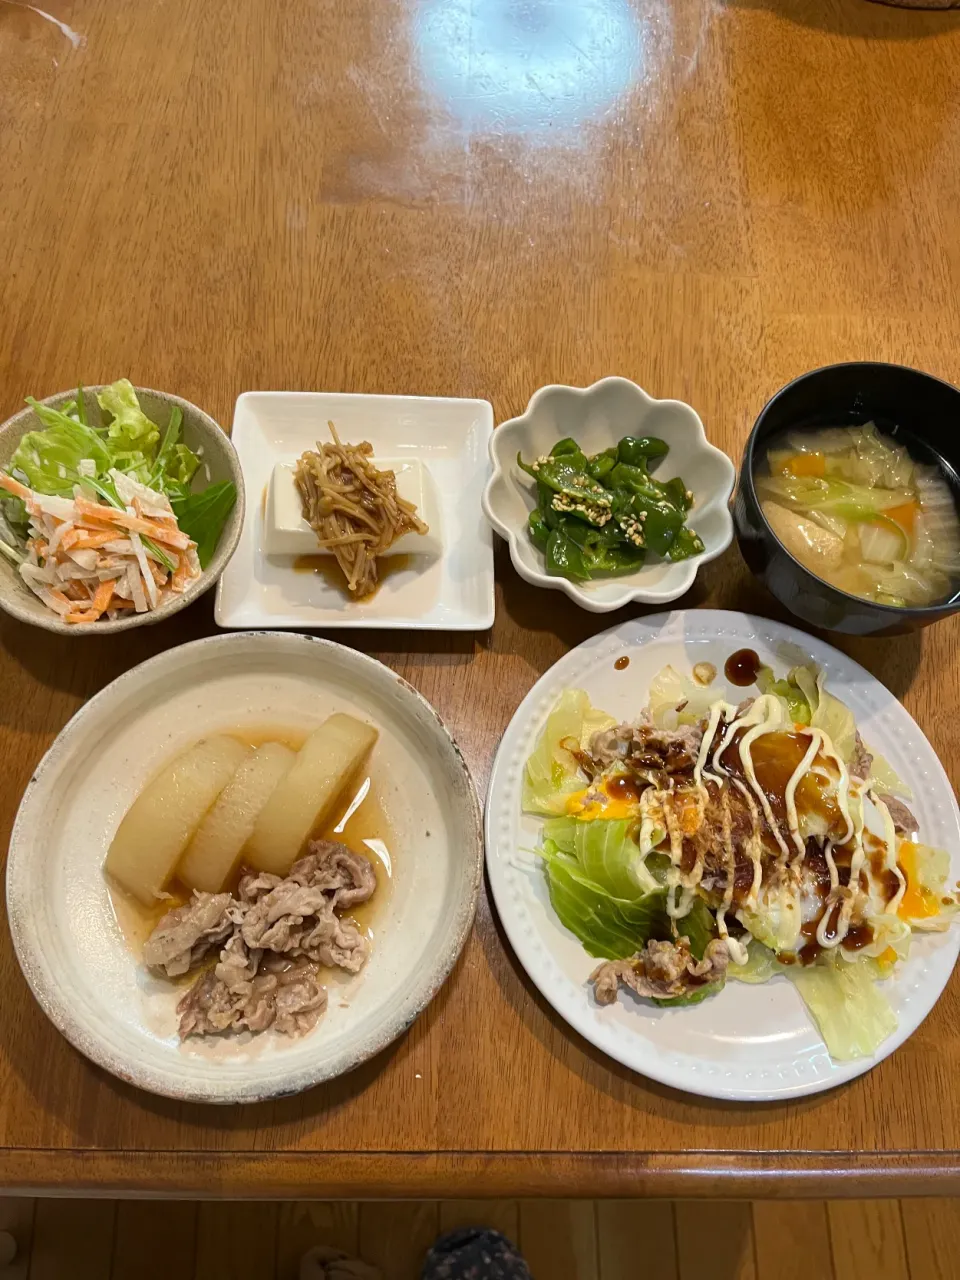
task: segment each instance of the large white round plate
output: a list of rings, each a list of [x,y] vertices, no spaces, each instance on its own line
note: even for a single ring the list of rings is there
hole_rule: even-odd
[[[755,616],[700,609],[630,621],[594,637],[567,654],[538,681],[518,709],[501,743],[490,781],[485,817],[488,873],[498,912],[520,963],[555,1010],[587,1040],[629,1068],[669,1086],[707,1096],[744,1101],[763,1101],[818,1092],[863,1074],[902,1043],[929,1013],[951,975],[960,947],[957,931],[917,938],[901,971],[884,986],[899,1019],[899,1029],[870,1057],[846,1063],[832,1060],[793,986],[782,976],[760,986],[729,982],[718,996],[690,1008],[662,1009],[621,995],[616,1004],[601,1009],[592,998],[586,981],[595,963],[552,913],[543,871],[531,851],[537,846],[540,822],[521,813],[522,770],[549,713],[564,688],[584,688],[595,705],[622,719],[635,719],[646,702],[650,680],[667,662],[688,673],[696,661],[712,662],[718,668],[717,694],[738,702],[745,691],[725,686],[722,672],[727,656],[746,646],[778,670],[812,659],[825,669],[829,689],[851,707],[865,740],[882,752],[915,792],[912,804],[925,842],[951,851],[953,877],[960,873],[960,813],[942,766],[920,729],[891,693],[858,664],[828,645],[797,630]],[[625,655],[630,663],[620,671],[613,664]]]
[[[201,640],[166,652],[122,675],[83,707],[58,736],[25,792],[12,834],[7,873],[7,909],[12,936],[23,972],[48,1017],[81,1052],[116,1075],[144,1089],[182,1099],[223,1103],[249,1102],[296,1092],[353,1068],[383,1048],[408,1027],[440,987],[461,950],[473,919],[482,867],[479,809],[473,785],[456,745],[430,705],[394,672],[369,657],[331,642],[298,635],[244,633]],[[147,972],[119,930],[101,868],[113,834],[129,805],[162,762],[213,731],[265,726],[309,730],[338,709],[375,723],[380,733],[369,767],[394,838],[393,892],[376,922],[374,951],[360,975],[332,978],[328,1008],[313,1031],[294,1041],[274,1032],[177,1041],[175,1005],[183,990]]]

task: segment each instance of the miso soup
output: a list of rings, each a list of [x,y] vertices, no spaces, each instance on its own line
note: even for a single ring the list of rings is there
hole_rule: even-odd
[[[859,426],[785,431],[772,438],[753,478],[762,512],[778,540],[807,569],[839,590],[882,604],[902,607],[930,605],[952,597],[960,583],[960,519],[951,486],[939,466],[916,461],[908,449],[870,424]]]

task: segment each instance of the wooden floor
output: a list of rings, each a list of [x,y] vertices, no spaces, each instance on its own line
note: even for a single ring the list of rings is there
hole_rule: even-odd
[[[316,1242],[338,1245],[381,1267],[385,1280],[417,1280],[425,1250],[440,1231],[468,1224],[491,1224],[520,1243],[535,1280],[832,1280],[960,1280],[960,1200],[801,1202],[524,1201],[518,1202],[217,1203],[0,1199],[0,1229],[12,1232],[20,1246],[16,1261],[0,1271],[3,1280],[296,1280],[300,1255]]]

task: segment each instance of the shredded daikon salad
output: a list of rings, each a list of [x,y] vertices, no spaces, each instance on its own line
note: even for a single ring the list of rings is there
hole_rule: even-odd
[[[168,498],[114,469],[108,473],[124,506],[117,508],[102,501],[81,482],[75,486],[73,499],[38,494],[4,472],[0,474],[0,487],[23,502],[29,519],[29,534],[19,572],[26,585],[45,605],[67,622],[80,625],[123,616],[130,610],[143,614],[156,608],[172,594],[180,594],[201,572],[196,543],[180,530]]]
[[[124,378],[98,391],[90,410],[99,410],[100,422],[88,420],[88,403],[83,389],[59,408],[27,398],[42,429],[26,431],[0,477],[0,552],[15,564],[26,586],[52,611],[68,623],[79,625],[153,611],[168,598],[183,593],[210,562],[237,496],[233,482],[220,481],[193,492],[193,480],[200,470],[211,479],[201,446],[193,450],[181,439],[182,415],[178,405],[172,405],[164,430],[142,410],[133,384]]]

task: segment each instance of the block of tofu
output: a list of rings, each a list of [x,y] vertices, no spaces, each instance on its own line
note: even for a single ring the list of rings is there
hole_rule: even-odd
[[[268,555],[297,557],[301,555],[333,554],[317,546],[316,535],[303,516],[300,496],[294,480],[295,463],[277,463],[271,477],[266,508],[265,548]],[[418,516],[430,527],[427,534],[407,533],[395,541],[384,556],[415,555],[437,558],[442,552],[439,502],[433,477],[424,463],[414,459],[390,459],[377,457],[376,464],[381,470],[392,470],[396,476],[398,496],[416,505]]]

